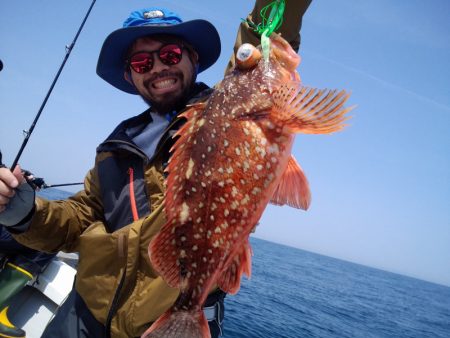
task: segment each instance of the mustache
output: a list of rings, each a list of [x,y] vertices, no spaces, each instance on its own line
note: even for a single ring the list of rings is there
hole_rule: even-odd
[[[144,85],[147,87],[150,83],[160,78],[169,77],[176,77],[180,79],[181,80],[183,80],[183,76],[184,77],[182,72],[174,71],[161,71],[163,72],[153,74],[151,77],[144,81]]]

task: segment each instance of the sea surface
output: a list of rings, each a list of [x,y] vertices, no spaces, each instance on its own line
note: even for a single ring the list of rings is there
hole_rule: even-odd
[[[254,251],[251,280],[243,278],[240,291],[235,295],[226,296],[225,338],[257,338],[340,337],[359,337],[364,338],[377,337],[415,337],[419,338],[434,337],[450,338],[450,288],[420,280],[352,263],[251,237],[251,244]]]
[[[450,288],[440,285],[348,262],[259,239],[252,237],[253,259],[251,280],[243,277],[239,294],[226,296],[225,305],[224,338],[298,338],[303,337],[346,338],[379,338],[383,337],[450,338]],[[65,199],[70,193],[54,189],[45,189],[38,194],[51,199]]]

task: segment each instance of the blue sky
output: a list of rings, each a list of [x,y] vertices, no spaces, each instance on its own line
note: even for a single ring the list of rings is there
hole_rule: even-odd
[[[330,136],[298,135],[293,152],[309,178],[313,197],[311,209],[305,212],[285,207],[268,206],[255,236],[319,253],[443,284],[450,285],[450,47],[450,4],[447,0],[347,1],[315,0],[310,7],[303,21],[300,72],[304,84],[313,87],[346,89],[352,92],[349,104],[357,106],[346,130]],[[155,5],[171,8],[185,19],[204,18],[215,24],[222,38],[222,56],[213,67],[200,76],[200,80],[212,85],[220,80],[232,48],[237,26],[253,6],[253,1],[145,1],[97,0],[93,10],[21,159],[22,166],[45,178],[48,184],[80,181],[93,164],[96,147],[121,120],[144,111],[146,106],[138,97],[120,92],[94,74],[98,55],[104,37],[119,27],[132,10]],[[90,0],[56,1],[17,0],[0,2],[0,58],[5,65],[0,77],[0,146],[7,164],[11,164],[22,142],[22,130],[29,127],[64,57],[66,45],[71,42],[90,4]]]

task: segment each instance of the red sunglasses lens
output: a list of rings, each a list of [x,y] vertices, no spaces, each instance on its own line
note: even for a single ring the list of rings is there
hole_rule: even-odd
[[[159,51],[159,57],[162,62],[167,65],[173,65],[177,64],[181,61],[182,55],[182,51],[181,47],[175,44],[170,44],[162,47]]]
[[[151,53],[143,52],[135,54],[131,57],[130,63],[130,66],[135,72],[140,74],[145,73],[151,70],[153,66],[153,58]]]

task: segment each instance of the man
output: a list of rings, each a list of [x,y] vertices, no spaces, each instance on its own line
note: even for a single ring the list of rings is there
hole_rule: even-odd
[[[30,198],[29,208],[11,198],[22,179],[19,168],[14,169],[14,176],[5,168],[0,170],[0,211],[8,204],[3,221],[0,213],[0,224],[5,224],[18,241],[36,249],[52,252],[60,251],[79,252],[79,263],[74,290],[45,331],[42,337],[138,337],[177,299],[178,291],[168,286],[152,269],[147,252],[148,244],[164,223],[164,169],[168,160],[174,133],[185,121],[177,117],[187,104],[207,99],[212,90],[204,84],[196,82],[196,75],[211,66],[220,55],[220,38],[214,26],[205,20],[182,21],[177,14],[163,8],[149,8],[131,13],[123,28],[111,33],[106,39],[101,50],[97,67],[97,74],[113,86],[128,93],[140,95],[151,107],[143,113],[122,122],[98,148],[95,166],[86,176],[84,189],[69,200],[55,203],[40,199]],[[298,50],[301,19],[310,1],[288,1],[282,35]],[[205,312],[209,322],[212,338],[221,335],[224,310],[223,304],[224,292],[215,289],[206,300]],[[236,47],[245,42],[259,44],[259,36],[244,22],[239,29]],[[258,0],[249,19],[258,24],[260,9],[272,1]]]

